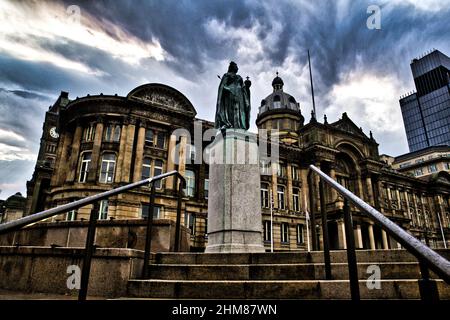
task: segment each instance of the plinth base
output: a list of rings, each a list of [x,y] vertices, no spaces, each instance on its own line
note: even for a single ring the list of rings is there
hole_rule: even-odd
[[[260,173],[258,157],[258,148],[255,135],[242,130],[227,130],[225,137],[215,140],[210,148],[209,185],[208,212],[208,243],[205,253],[231,253],[264,252],[262,232],[262,219],[260,203]]]

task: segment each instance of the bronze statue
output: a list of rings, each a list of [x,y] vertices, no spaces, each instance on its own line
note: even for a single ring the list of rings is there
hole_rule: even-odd
[[[250,122],[250,89],[251,83],[248,79],[244,82],[241,76],[237,75],[238,69],[237,64],[232,61],[229,66],[228,72],[224,74],[221,80],[218,92],[215,120],[215,127],[223,131],[231,128],[248,130]]]

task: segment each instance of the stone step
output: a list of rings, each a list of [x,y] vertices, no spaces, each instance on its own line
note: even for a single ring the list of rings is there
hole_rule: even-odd
[[[350,299],[350,293],[349,280],[298,280],[294,281],[270,280],[259,281],[201,280],[129,280],[127,290],[127,296],[131,298],[153,298],[176,299]],[[365,281],[359,280],[361,299],[420,299],[418,280],[411,280],[400,279],[396,280],[380,280],[381,289],[369,289]],[[450,299],[450,286],[437,279],[436,283],[441,299]]]
[[[190,264],[221,264],[226,265],[239,264],[271,264],[275,263],[280,264],[307,263],[323,263],[323,251],[309,252],[299,251],[297,252],[256,253],[159,253],[153,254],[151,259],[153,264],[179,264],[183,265]],[[380,263],[385,262],[417,262],[417,259],[411,254],[405,250],[356,250],[357,262],[367,263],[376,262]],[[332,263],[347,263],[347,255],[345,250],[330,251]],[[450,250],[441,249],[436,251],[447,259],[450,259]]]
[[[300,264],[250,264],[210,265],[205,264],[201,265],[159,264],[149,266],[150,275],[149,279],[174,280],[306,280],[325,279],[325,269],[323,264],[302,263]],[[420,278],[420,269],[418,262],[384,262],[382,263],[362,263],[358,264],[358,273],[360,279],[367,279],[373,272],[367,273],[368,267],[372,265],[379,266],[381,273],[381,279],[416,279]],[[332,263],[331,269],[333,279],[348,279],[348,267],[347,263]]]

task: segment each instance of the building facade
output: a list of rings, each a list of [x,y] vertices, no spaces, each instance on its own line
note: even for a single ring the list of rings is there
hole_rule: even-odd
[[[191,251],[202,251],[207,243],[208,166],[205,161],[194,161],[210,142],[209,138],[202,142],[200,148],[190,139],[200,132],[202,136],[213,127],[213,123],[196,118],[196,109],[180,91],[168,86],[156,83],[143,85],[132,90],[127,96],[105,95],[87,96],[70,101],[64,92],[47,113],[41,143],[41,148],[33,177],[28,183],[27,212],[30,214],[168,171],[178,170],[187,180],[183,201],[182,221],[191,231]],[[269,136],[269,142],[279,144],[279,159],[275,162],[268,162],[261,158],[261,199],[263,234],[266,249],[270,250],[273,241],[274,250],[305,250],[308,245],[307,229],[316,228],[319,245],[321,245],[320,218],[312,226],[307,217],[307,212],[320,212],[318,176],[308,174],[309,165],[313,164],[413,234],[434,247],[443,247],[442,230],[447,240],[450,236],[450,176],[445,172],[430,180],[422,180],[397,172],[380,159],[377,143],[370,132],[369,137],[344,112],[341,119],[329,124],[326,118],[321,124],[313,114],[306,125],[299,104],[294,97],[285,92],[283,80],[277,76],[272,83],[273,91],[260,104],[256,125],[278,136],[276,140]],[[141,188],[119,195],[101,203],[99,219],[140,219],[148,217],[149,187]],[[352,207],[355,237],[358,249],[399,248],[398,244],[356,209]],[[332,249],[345,249],[345,233],[343,221],[343,199],[335,191],[325,186],[325,202],[329,217],[328,226]],[[169,177],[157,185],[154,218],[175,220],[177,202],[176,179]],[[54,218],[54,220],[77,220],[89,218],[90,206]]]
[[[401,98],[400,103],[404,123],[410,151],[413,152],[430,146],[443,145],[450,146],[450,58],[437,50],[435,50],[419,59],[414,59],[411,64],[411,68],[415,83],[416,91]]]
[[[387,160],[392,166],[392,168],[400,172],[405,173],[420,178],[424,178],[442,171],[450,173],[450,146],[432,146],[420,150],[395,157],[391,157],[391,159]]]

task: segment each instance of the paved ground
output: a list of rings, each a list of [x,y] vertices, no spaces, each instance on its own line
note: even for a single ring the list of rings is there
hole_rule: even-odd
[[[0,300],[77,300],[77,294],[71,295],[59,295],[55,294],[35,293],[28,293],[13,291],[4,290],[0,290]],[[88,297],[88,300],[104,300],[104,298],[100,297]]]

